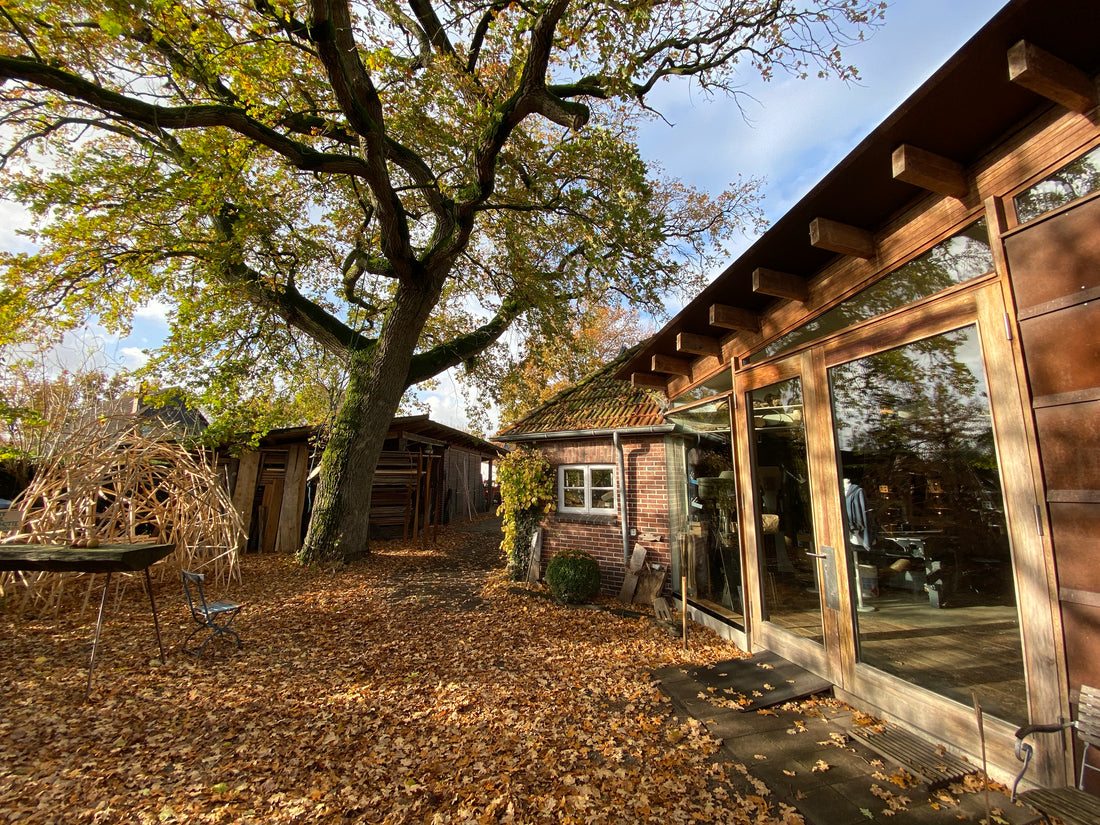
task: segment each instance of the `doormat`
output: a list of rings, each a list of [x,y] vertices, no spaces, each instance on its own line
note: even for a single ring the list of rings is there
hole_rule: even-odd
[[[739,706],[742,712],[756,711],[831,690],[832,683],[802,668],[770,651],[762,651],[748,658],[730,660],[703,667],[688,668],[688,674],[702,685],[707,692],[726,699]]]

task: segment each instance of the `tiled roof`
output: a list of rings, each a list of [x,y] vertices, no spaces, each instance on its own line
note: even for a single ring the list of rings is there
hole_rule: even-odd
[[[623,352],[612,362],[555,397],[512,425],[501,430],[496,436],[510,439],[526,434],[644,427],[664,424],[663,410],[654,393],[633,386],[628,382],[613,377],[617,369],[637,351],[638,346]]]

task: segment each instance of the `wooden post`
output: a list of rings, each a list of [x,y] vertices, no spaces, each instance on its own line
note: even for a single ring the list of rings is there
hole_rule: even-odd
[[[682,615],[682,639],[683,649],[686,653],[688,646],[687,610],[688,552],[687,535],[681,537],[681,593]]]

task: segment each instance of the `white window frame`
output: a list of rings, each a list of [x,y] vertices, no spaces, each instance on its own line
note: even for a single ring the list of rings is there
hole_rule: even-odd
[[[602,515],[613,516],[619,513],[619,499],[618,495],[617,472],[613,464],[571,464],[558,466],[558,511],[564,513],[591,515]],[[592,503],[593,494],[592,479],[592,471],[606,470],[611,472],[611,485],[610,489],[614,497],[612,508],[594,507]],[[566,491],[565,476],[567,470],[581,470],[584,474],[584,507],[571,507],[565,505],[565,495]],[[607,487],[598,487],[597,490],[604,491]],[[569,489],[582,489],[577,486]]]

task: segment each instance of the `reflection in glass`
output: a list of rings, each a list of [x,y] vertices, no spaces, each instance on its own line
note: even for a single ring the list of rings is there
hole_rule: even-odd
[[[801,381],[795,378],[756,390],[751,395],[752,432],[755,444],[753,474],[760,511],[758,515],[759,557],[766,620],[819,643],[823,642],[820,595],[818,590],[816,560],[808,554],[814,553],[813,530]]]
[[[844,511],[848,533],[849,569],[857,574],[860,611],[856,612],[861,661],[968,705],[975,690],[985,710],[1009,722],[1025,724],[1027,718],[1021,646],[1013,573],[990,412],[976,328],[969,327],[831,368],[830,381],[842,478],[847,488]]]
[[[1031,187],[1015,197],[1014,201],[1018,222],[1023,223],[1054,210],[1076,199],[1100,190],[1100,147],[1097,148],[1063,167],[1054,174]]]
[[[732,388],[732,370],[726,368],[700,385],[684,393],[673,400],[671,404],[673,408],[693,403],[700,400],[729,392]]]
[[[747,363],[755,363],[846,328],[852,325],[884,314],[953,286],[981,276],[994,268],[985,220],[981,218],[961,232],[947,239],[822,315],[759,350],[747,359]]]
[[[591,481],[592,509],[614,509],[615,504],[614,497],[613,472],[611,468],[592,468],[591,473]]]
[[[688,599],[744,629],[743,592],[739,537],[737,525],[737,490],[732,456],[731,423],[728,398],[723,398],[669,415],[669,420],[674,421],[696,437],[685,446],[682,474],[686,519],[677,538],[678,545],[687,551]]]

